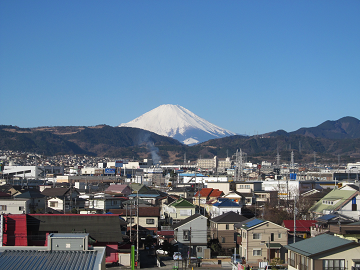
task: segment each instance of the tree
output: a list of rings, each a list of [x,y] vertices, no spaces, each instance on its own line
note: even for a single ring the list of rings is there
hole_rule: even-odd
[[[277,264],[278,265],[282,264],[285,262],[279,258],[273,258],[270,263],[271,267],[272,265],[271,269],[274,270],[278,270]]]

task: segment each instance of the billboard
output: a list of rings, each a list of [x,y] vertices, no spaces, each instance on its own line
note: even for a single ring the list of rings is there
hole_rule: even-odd
[[[115,168],[105,168],[105,174],[115,174]]]
[[[123,167],[123,161],[118,160],[116,161],[115,162],[115,166],[116,168],[121,167]]]

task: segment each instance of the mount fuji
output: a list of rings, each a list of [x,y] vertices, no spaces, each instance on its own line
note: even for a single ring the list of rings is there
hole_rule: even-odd
[[[120,124],[119,127],[130,127],[139,128],[153,132],[163,136],[167,136],[175,139],[187,145],[192,145],[212,139],[235,135],[237,134],[230,131],[219,127],[196,115],[184,107],[177,105],[166,104],[158,107],[127,123]]]

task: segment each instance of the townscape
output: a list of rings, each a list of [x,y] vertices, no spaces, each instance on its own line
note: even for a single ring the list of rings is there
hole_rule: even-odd
[[[11,151],[1,151],[1,173],[0,200],[2,233],[1,240],[3,253],[8,259],[24,250],[31,250],[31,256],[40,251],[67,250],[73,264],[79,263],[76,252],[87,252],[81,269],[87,269],[85,262],[91,261],[101,269],[115,265],[121,268],[147,268],[152,267],[193,268],[272,269],[313,269],[317,265],[325,265],[332,269],[360,269],[360,234],[359,213],[360,205],[359,178],[360,162],[344,164],[296,164],[292,154],[290,164],[284,164],[278,155],[276,164],[264,160],[258,164],[247,162],[245,153],[240,148],[232,157],[222,158],[199,159],[191,163],[177,164],[156,164],[150,159],[134,160],[71,156],[45,157],[41,155]]]

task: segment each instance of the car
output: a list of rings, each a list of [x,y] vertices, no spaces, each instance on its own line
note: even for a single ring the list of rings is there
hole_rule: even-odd
[[[174,252],[173,256],[173,260],[182,260],[182,257],[181,252]]]
[[[156,254],[163,255],[167,255],[168,253],[168,251],[165,251],[161,249],[157,249],[156,252]]]

